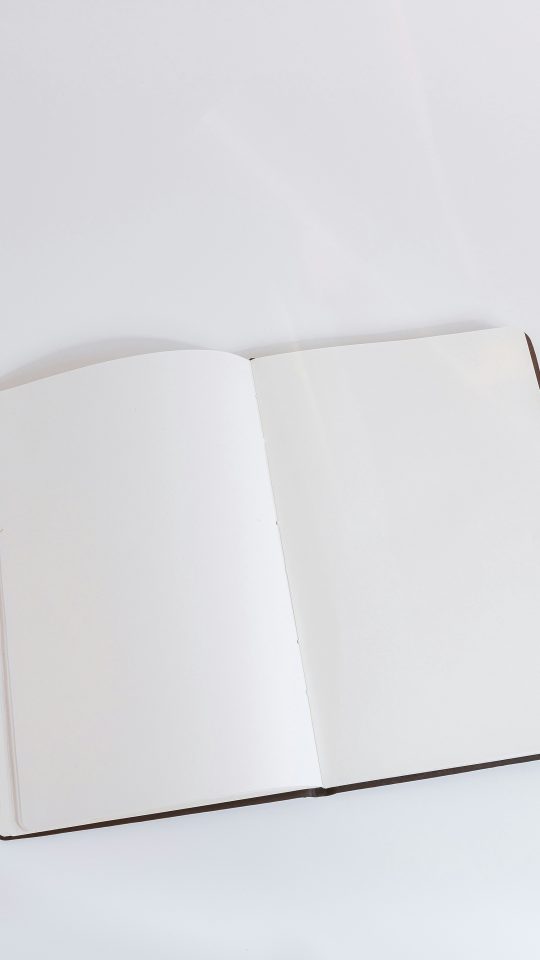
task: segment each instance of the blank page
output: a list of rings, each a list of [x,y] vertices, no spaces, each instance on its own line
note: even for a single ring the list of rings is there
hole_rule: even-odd
[[[540,504],[540,394],[524,334],[512,330],[498,329],[423,339],[312,350],[255,360],[253,368],[324,785],[333,786],[540,753]]]
[[[229,354],[186,350],[104,363],[0,393],[0,545],[5,613],[5,647],[8,662],[13,735],[16,830],[26,832],[144,814],[316,786],[320,779],[249,362]]]

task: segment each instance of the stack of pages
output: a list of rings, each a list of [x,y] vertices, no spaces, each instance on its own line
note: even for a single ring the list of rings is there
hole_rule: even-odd
[[[0,392],[0,550],[2,603],[0,681],[0,835],[10,837],[300,793],[318,795],[338,789],[535,757],[540,751],[540,395],[532,352],[523,333],[507,329],[300,351],[253,360],[211,351],[168,352],[107,362]]]

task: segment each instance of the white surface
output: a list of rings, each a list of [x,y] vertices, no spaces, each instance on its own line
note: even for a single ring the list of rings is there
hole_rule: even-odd
[[[103,363],[0,392],[0,544],[17,797],[16,828],[1,833],[25,833],[319,786],[320,776],[250,364],[245,359],[214,351],[176,351]]]
[[[112,2],[2,0],[0,7],[1,217],[0,364],[4,384],[89,361],[185,343],[255,353],[283,343],[386,336],[394,331],[443,330],[513,323],[540,341],[540,275],[537,258],[540,211],[540,120],[538,111],[540,10],[535,2],[402,0],[255,2]],[[538,904],[540,897],[540,765],[529,765],[324,799],[300,801],[0,846],[0,944],[9,958],[204,958],[329,958],[363,952],[376,959],[535,958],[540,951]]]
[[[536,508],[540,479],[540,393],[525,337],[520,331],[505,328],[385,343],[359,344],[264,357],[253,362],[255,382],[324,787],[329,787],[540,753],[540,642],[540,514]]]

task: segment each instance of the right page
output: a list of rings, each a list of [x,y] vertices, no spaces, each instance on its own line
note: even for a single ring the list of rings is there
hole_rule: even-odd
[[[329,787],[540,754],[540,392],[524,333],[508,328],[462,334],[311,350],[258,359],[252,363],[324,787]]]

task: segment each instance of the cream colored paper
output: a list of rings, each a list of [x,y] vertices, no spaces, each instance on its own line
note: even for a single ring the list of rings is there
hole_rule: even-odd
[[[235,356],[187,350],[104,363],[0,393],[0,545],[13,731],[16,749],[14,832],[36,831],[316,786],[320,780],[249,362]]]
[[[540,753],[540,506],[540,392],[523,333],[499,329],[415,340],[320,349],[257,359],[253,368],[324,785],[332,786]]]

